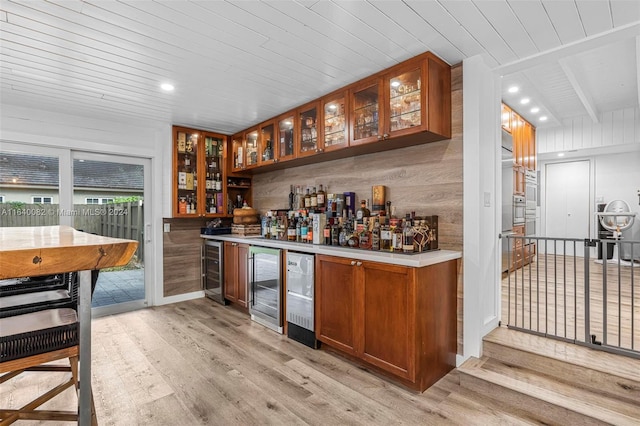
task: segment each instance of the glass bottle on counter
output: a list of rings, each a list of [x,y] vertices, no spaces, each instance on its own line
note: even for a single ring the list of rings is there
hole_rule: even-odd
[[[295,215],[296,229],[296,237],[295,241],[300,242],[301,242],[301,232],[302,222],[301,218],[298,214],[297,211]]]
[[[326,224],[323,231],[324,243],[326,245],[331,245],[331,231],[334,219],[330,218],[326,223]]]
[[[413,229],[409,215],[408,215],[404,222],[402,233],[403,238],[402,251],[405,253],[412,253],[414,250],[414,233]]]
[[[339,236],[340,228],[337,222],[335,221],[334,221],[332,226],[331,227],[331,245],[338,246],[339,246]]]
[[[392,238],[392,234],[389,225],[386,223],[381,226],[380,231],[380,249],[386,251],[393,251]]]
[[[324,185],[320,184],[319,189],[317,193],[317,207],[320,208],[325,208],[326,206],[326,194],[324,190],[323,191],[323,186]]]
[[[292,242],[296,241],[296,226],[295,221],[293,217],[292,216],[289,220],[287,231],[287,240]]]
[[[393,229],[392,241],[393,249],[394,252],[402,252],[403,239],[402,226],[402,222],[399,222]]]
[[[309,188],[306,189],[306,194],[304,198],[304,208],[310,208],[311,206],[311,196]]]
[[[381,231],[379,219],[378,217],[375,217],[372,231],[371,232],[371,249],[374,250],[380,250],[381,245],[380,242],[380,235]]]
[[[308,218],[308,223],[307,240],[304,242],[311,244],[313,243],[313,218],[314,217],[310,216]]]
[[[367,207],[367,204],[365,199],[361,200],[361,205],[360,209],[356,212],[356,217],[358,221],[359,221],[363,220],[366,216],[366,218],[370,217],[370,211]]]
[[[309,225],[308,221],[306,217],[303,217],[302,220],[301,227],[300,242],[304,242],[305,243],[307,242],[308,234],[308,225]]]
[[[270,235],[271,239],[277,239],[278,237],[278,229],[277,217],[272,217],[271,221],[270,230]]]
[[[368,217],[363,217],[363,225],[361,230],[359,234],[359,247],[363,249],[370,249],[372,246],[372,240],[371,231],[369,231],[368,223],[369,219]]]
[[[294,199],[295,197],[294,192],[293,185],[290,185],[289,202],[289,210],[294,210]]]
[[[313,192],[311,193],[310,200],[310,208],[315,210],[317,207],[317,196],[316,187],[313,187]]]

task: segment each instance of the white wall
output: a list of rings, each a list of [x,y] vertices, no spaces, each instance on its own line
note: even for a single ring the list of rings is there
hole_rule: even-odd
[[[482,350],[482,337],[498,325],[500,309],[500,248],[497,236],[501,228],[501,197],[500,98],[500,83],[496,76],[484,62],[480,55],[463,61],[463,116],[464,216],[463,235],[464,299],[464,356],[458,362],[471,356],[480,357]]]
[[[152,255],[149,260],[145,259],[146,274],[150,274],[154,289],[150,302],[154,304],[171,303],[172,299],[163,298],[161,285],[154,285],[163,282],[162,265],[162,216],[170,214],[171,192],[171,125],[157,122],[142,122],[137,125],[124,122],[111,122],[52,112],[3,104],[0,113],[0,150],[11,147],[32,152],[49,149],[61,148],[96,153],[102,153],[147,158],[151,159],[151,204],[151,225]],[[70,156],[61,162],[61,167],[70,167]],[[73,186],[69,177],[69,182],[61,182],[62,186]],[[68,200],[60,199],[61,203],[71,203],[71,193]]]

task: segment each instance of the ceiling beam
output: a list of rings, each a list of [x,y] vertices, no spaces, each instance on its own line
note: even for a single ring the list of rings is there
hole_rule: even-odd
[[[592,98],[579,82],[574,71],[574,69],[569,58],[563,58],[558,61],[561,67],[588,114],[594,123],[599,123],[599,113],[595,104]]]
[[[560,59],[607,45],[622,40],[627,40],[640,34],[640,22],[635,22],[630,24],[624,25],[587,38],[563,45],[556,48],[502,65],[493,70],[500,75],[506,75],[525,70],[541,65],[559,61]]]

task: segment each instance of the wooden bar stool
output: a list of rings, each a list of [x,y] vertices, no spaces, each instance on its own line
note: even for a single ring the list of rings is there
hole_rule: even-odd
[[[78,389],[78,365],[79,345],[78,320],[76,310],[68,308],[54,308],[0,319],[0,380],[1,384],[25,372],[71,372],[70,376],[62,383],[49,390],[18,409],[0,408],[0,426],[9,425],[18,420],[38,420],[77,421],[78,417],[77,405],[75,411],[39,410],[37,408],[72,386]],[[49,362],[69,358],[69,366],[45,365]],[[92,398],[92,424],[97,425]]]

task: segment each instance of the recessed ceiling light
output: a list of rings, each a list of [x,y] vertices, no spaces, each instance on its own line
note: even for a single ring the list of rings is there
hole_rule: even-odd
[[[540,108],[536,107],[532,107],[534,108],[531,108],[530,112],[536,114],[534,113],[538,113],[540,110]]]
[[[528,98],[522,98],[520,101],[521,104],[525,105],[529,103],[530,101],[530,99]]]
[[[541,121],[545,121],[549,118],[546,116],[542,116],[538,119]]]
[[[563,152],[561,152],[557,154],[558,157],[562,157],[566,154]]]
[[[508,92],[511,93],[517,93],[519,90],[520,89],[516,86],[512,86],[508,88]]]
[[[161,85],[161,89],[165,91],[169,92],[174,90],[174,86],[172,84],[168,83],[164,83],[162,84]]]

